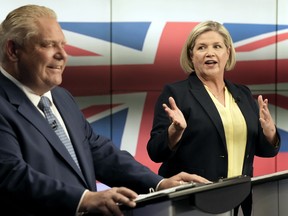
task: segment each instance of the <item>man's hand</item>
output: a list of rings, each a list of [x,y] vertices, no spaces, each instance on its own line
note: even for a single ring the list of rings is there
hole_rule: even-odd
[[[123,187],[116,188],[116,187],[104,191],[96,192],[87,191],[85,194],[83,199],[80,205],[79,212],[100,213],[102,214],[100,215],[111,216],[122,216],[123,214],[120,209],[118,205],[121,204],[126,205],[130,207],[135,207],[136,205],[135,201],[134,201],[137,197],[138,195],[133,191],[127,188]]]

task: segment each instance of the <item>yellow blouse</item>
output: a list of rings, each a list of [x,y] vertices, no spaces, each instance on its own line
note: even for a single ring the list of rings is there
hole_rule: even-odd
[[[234,176],[241,175],[242,173],[244,157],[246,145],[247,135],[247,128],[245,120],[240,110],[232,96],[225,86],[225,106],[223,106],[209,90],[207,87],[206,88],[218,111],[221,117],[224,128],[227,147],[228,155],[228,177],[232,177]]]

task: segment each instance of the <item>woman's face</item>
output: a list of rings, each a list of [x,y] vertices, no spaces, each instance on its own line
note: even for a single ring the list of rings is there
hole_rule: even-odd
[[[226,64],[229,58],[230,50],[225,46],[223,37],[218,33],[214,31],[210,31],[200,34],[195,42],[195,45],[192,51],[191,59],[193,63],[195,70],[196,74],[201,77],[206,78],[216,77],[220,76],[223,77]]]

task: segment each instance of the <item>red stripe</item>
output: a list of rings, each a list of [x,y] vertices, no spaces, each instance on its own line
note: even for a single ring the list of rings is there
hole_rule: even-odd
[[[277,42],[279,43],[280,42],[288,39],[288,33],[282,33],[284,34],[279,34],[274,36],[266,37],[268,38],[261,39],[257,41],[249,43],[239,47],[235,48],[236,52],[246,52],[251,51],[268,46]]]
[[[96,114],[103,112],[107,110],[109,110],[121,104],[106,104],[104,105],[93,105],[86,108],[82,109],[82,111],[84,114],[86,118],[88,118]]]
[[[99,56],[101,55],[93,52],[92,52],[76,47],[72,46],[67,44],[66,46],[65,44],[65,51],[66,51],[68,55],[73,56]]]

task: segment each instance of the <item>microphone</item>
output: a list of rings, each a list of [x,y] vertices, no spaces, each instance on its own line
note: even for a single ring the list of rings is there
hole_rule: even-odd
[[[235,99],[236,104],[237,103],[240,102],[240,98],[241,100],[240,96],[237,96]]]
[[[52,120],[54,121],[50,123],[50,127],[51,126],[53,130],[57,130],[58,126],[56,120]]]

